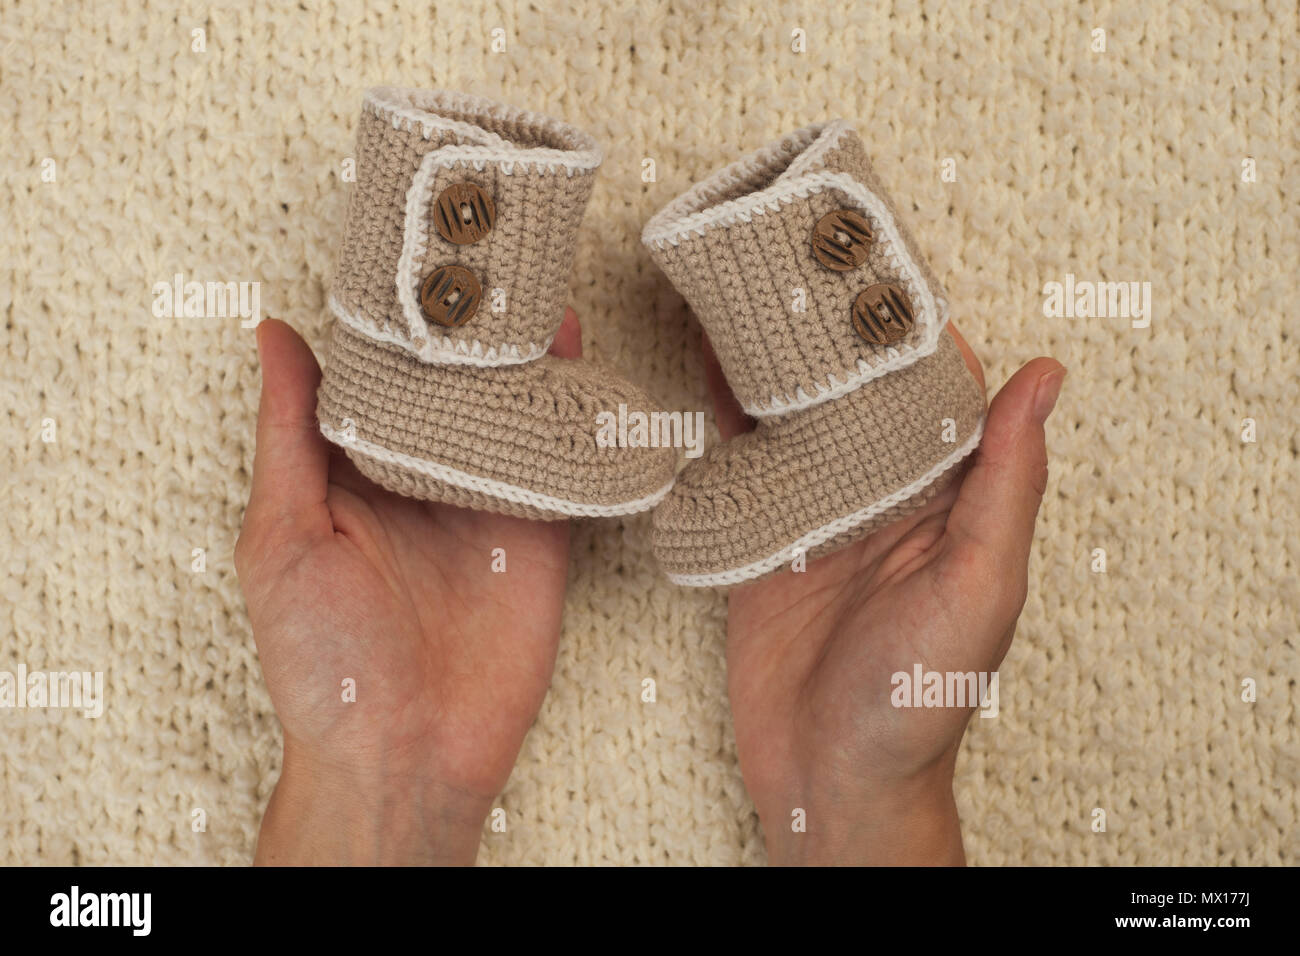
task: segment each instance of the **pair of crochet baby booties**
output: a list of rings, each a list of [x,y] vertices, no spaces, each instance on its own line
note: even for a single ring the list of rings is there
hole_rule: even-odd
[[[653,508],[654,550],[665,573],[681,585],[728,587],[840,548],[928,501],[980,440],[985,399],[948,334],[945,294],[885,195],[856,133],[842,120],[801,129],[719,171],[667,205],[645,226],[642,241],[703,324],[733,393],[758,427],[710,449],[677,474],[679,452],[659,443],[600,440],[600,429],[621,407],[651,416],[660,409],[642,390],[591,363],[547,354],[564,314],[570,265],[602,151],[586,133],[561,121],[479,97],[443,91],[378,88],[366,94],[357,134],[356,172],[330,305],[336,320],[317,403],[320,428],[372,481],[402,495],[539,519],[626,515]]]

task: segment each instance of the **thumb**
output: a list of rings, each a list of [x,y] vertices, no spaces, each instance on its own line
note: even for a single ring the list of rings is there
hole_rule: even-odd
[[[1054,360],[1039,357],[1020,369],[1003,387],[990,405],[981,444],[962,483],[946,524],[957,557],[968,557],[977,550],[977,566],[986,566],[991,555],[999,579],[1013,574],[1018,581],[1025,578],[1038,508],[1046,486],[1047,466],[1044,424],[1058,397],[1067,370]]]
[[[562,322],[553,339],[549,352],[556,357],[568,359],[582,357],[581,327],[577,314],[571,307],[566,307]]]
[[[318,429],[315,408],[320,369],[309,346],[288,324],[269,318],[258,325],[256,332],[262,368],[262,390],[257,426],[256,452],[250,497],[245,525],[263,529],[282,519],[299,526],[323,519],[328,527],[328,513],[324,508],[328,486],[329,445]]]

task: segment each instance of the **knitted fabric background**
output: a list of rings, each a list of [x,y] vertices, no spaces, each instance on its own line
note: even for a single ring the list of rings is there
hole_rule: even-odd
[[[253,332],[236,317],[157,317],[156,282],[260,282],[261,312],[291,321],[321,351],[331,319],[325,306],[350,185],[342,180],[365,87],[386,83],[473,91],[562,118],[591,132],[607,151],[582,231],[571,286],[588,356],[613,365],[672,409],[707,409],[697,333],[638,238],[646,218],[706,174],[787,131],[842,116],[859,128],[877,171],[950,295],[953,320],[983,359],[991,390],[1032,355],[1053,354],[1071,369],[1048,435],[1052,473],[1037,532],[1028,603],[1001,673],[1001,714],[971,721],[955,784],[972,863],[1296,863],[1299,851],[1297,440],[1300,378],[1295,311],[1300,258],[1297,5],[1281,1],[948,4],[923,0],[871,3],[501,2],[157,5],[97,2],[91,15],[28,0],[10,0],[0,21],[0,148],[6,227],[0,233],[3,387],[0,669],[104,671],[104,716],[57,710],[0,710],[0,861],[7,863],[247,863],[279,767],[279,730],[260,673],[231,557],[249,486],[259,379]],[[576,526],[563,641],[551,691],[503,796],[508,832],[483,831],[483,863],[762,863],[761,836],[737,768],[724,684],[724,597],[669,586],[650,557],[650,516]],[[1150,282],[1151,320],[1125,314],[1044,316],[1045,283]],[[645,677],[657,681],[657,702],[640,701]]]

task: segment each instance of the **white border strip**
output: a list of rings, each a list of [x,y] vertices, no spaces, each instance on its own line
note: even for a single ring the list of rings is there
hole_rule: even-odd
[[[899,229],[883,200],[846,173],[818,171],[781,179],[771,187],[678,219],[662,220],[657,215],[642,235],[643,242],[659,248],[691,241],[710,231],[773,212],[780,213],[786,204],[832,189],[842,193],[872,220],[880,235],[883,250],[918,307],[917,332],[911,342],[900,348],[888,347],[860,360],[854,369],[829,375],[826,382],[816,383],[811,394],[800,384],[783,394],[773,394],[766,402],[744,406],[745,413],[757,418],[790,413],[844,396],[874,379],[906,367],[934,352],[947,319],[947,301],[934,295],[902,239]]]
[[[667,204],[646,223],[641,237],[644,243],[648,233],[658,230],[665,223],[683,218],[713,203],[716,196],[741,183],[747,183],[758,173],[771,171],[774,166],[787,162],[792,152],[813,152],[815,144],[832,124],[816,124],[799,129],[711,174]],[[838,121],[846,131],[850,128],[846,122]],[[838,141],[840,132],[833,136]]]
[[[339,300],[331,294],[328,305],[335,317],[358,333],[374,341],[398,347],[427,363],[465,365],[479,367],[496,367],[528,363],[547,354],[553,340],[553,335],[541,343],[526,343],[522,348],[517,345],[485,346],[478,340],[454,340],[446,336],[439,339],[425,338],[418,348],[409,341],[348,310]]]
[[[436,176],[439,170],[461,163],[472,162],[472,157],[480,155],[498,163],[508,175],[517,157],[527,152],[488,149],[484,147],[449,146],[431,151],[424,156],[407,192],[402,252],[397,266],[395,278],[397,297],[405,318],[414,351],[418,354],[427,349],[438,350],[438,344],[430,344],[425,317],[416,297],[419,281],[428,247],[429,210]],[[594,166],[568,168],[568,174],[572,175],[575,168],[594,168]],[[598,150],[593,163],[599,165]]]
[[[497,166],[503,174],[553,174],[563,169],[568,176],[597,169],[603,156],[598,143],[581,129],[542,114],[521,110],[499,101],[452,91],[386,87],[368,89],[362,107],[400,130],[404,128],[430,139],[436,130],[448,133],[460,141],[425,153],[407,191],[402,250],[395,277],[397,295],[410,340],[406,340],[347,309],[331,297],[330,306],[336,316],[360,334],[382,343],[399,346],[426,363],[492,367],[530,362],[547,353],[553,336],[540,343],[486,345],[478,340],[458,340],[429,329],[417,300],[418,274],[428,249],[428,218],[434,180],[439,170],[465,164],[483,171],[489,164]],[[566,148],[524,147],[484,128],[443,114],[450,113],[530,129]]]
[[[847,133],[853,132],[853,128],[846,120],[836,120],[810,127],[808,131],[817,133],[816,139],[811,146],[799,154],[778,177],[778,181],[802,175],[824,162],[824,157],[839,145],[840,139]]]
[[[416,472],[444,483],[499,499],[565,515],[579,517],[606,517],[633,514],[653,508],[669,493],[676,478],[649,496],[612,505],[596,505],[569,501],[494,480],[472,475],[438,463],[402,454],[358,438],[349,439],[341,432],[321,421],[319,430],[326,439],[348,450],[357,452],[369,458]]]
[[[978,447],[983,433],[985,420],[982,416],[972,436],[950,455],[915,481],[867,507],[837,519],[803,536],[776,553],[746,566],[721,572],[694,575],[666,574],[673,583],[689,587],[725,587],[757,578],[793,560],[798,552],[806,553],[816,547],[909,499],[931,484],[969,455]]]
[[[645,224],[641,240],[647,245],[660,244],[681,226],[767,202],[775,210],[780,208],[770,200],[785,192],[788,180],[805,174],[812,163],[820,161],[852,127],[844,120],[801,128],[710,175],[665,206]],[[777,173],[770,186],[718,204],[715,198],[738,184],[747,183],[761,173]]]
[[[366,92],[362,108],[392,123],[395,128],[418,129],[424,138],[430,139],[436,129],[447,132],[470,144],[443,148],[458,150],[462,161],[474,163],[481,170],[486,162],[498,163],[506,174],[512,174],[516,165],[523,171],[553,172],[562,167],[568,174],[595,169],[602,161],[602,152],[596,141],[583,130],[546,115],[519,109],[492,99],[452,91],[386,87],[375,87]],[[566,144],[568,148],[522,147],[473,123],[444,116],[441,112],[453,112],[509,124],[535,128]]]

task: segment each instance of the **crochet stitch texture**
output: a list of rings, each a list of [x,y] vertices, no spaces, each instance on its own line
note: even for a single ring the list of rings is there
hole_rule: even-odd
[[[642,235],[654,258],[690,304],[710,338],[726,378],[742,407],[759,419],[756,430],[715,447],[687,468],[654,516],[656,556],[673,582],[693,586],[727,586],[764,576],[796,558],[826,554],[911,511],[932,497],[978,442],[984,398],[947,332],[946,296],[880,186],[858,136],[843,120],[802,129],[717,172],[667,206],[648,223]],[[857,294],[876,283],[896,285],[912,304],[916,322],[903,339],[885,347],[864,342],[848,318]],[[815,258],[810,236],[821,217],[841,209],[857,211],[871,223],[872,240],[863,262],[848,271],[831,270]]]
[[[622,404],[648,412],[656,406],[642,390],[588,363],[544,354],[562,320],[577,232],[602,154],[588,134],[559,121],[478,97],[440,91],[376,88],[366,95],[357,134],[357,184],[351,196],[331,304],[337,320],[318,398],[321,433],[344,448],[365,476],[402,495],[534,518],[622,515],[648,509],[662,499],[672,482],[677,453],[671,448],[603,447],[597,440],[597,416]],[[483,298],[469,322],[451,329],[431,321],[421,309],[419,285],[432,270],[449,264],[468,270],[482,284]],[[492,199],[497,213],[491,230],[481,241],[460,245],[444,240],[434,222],[439,194],[454,184],[472,184]]]

